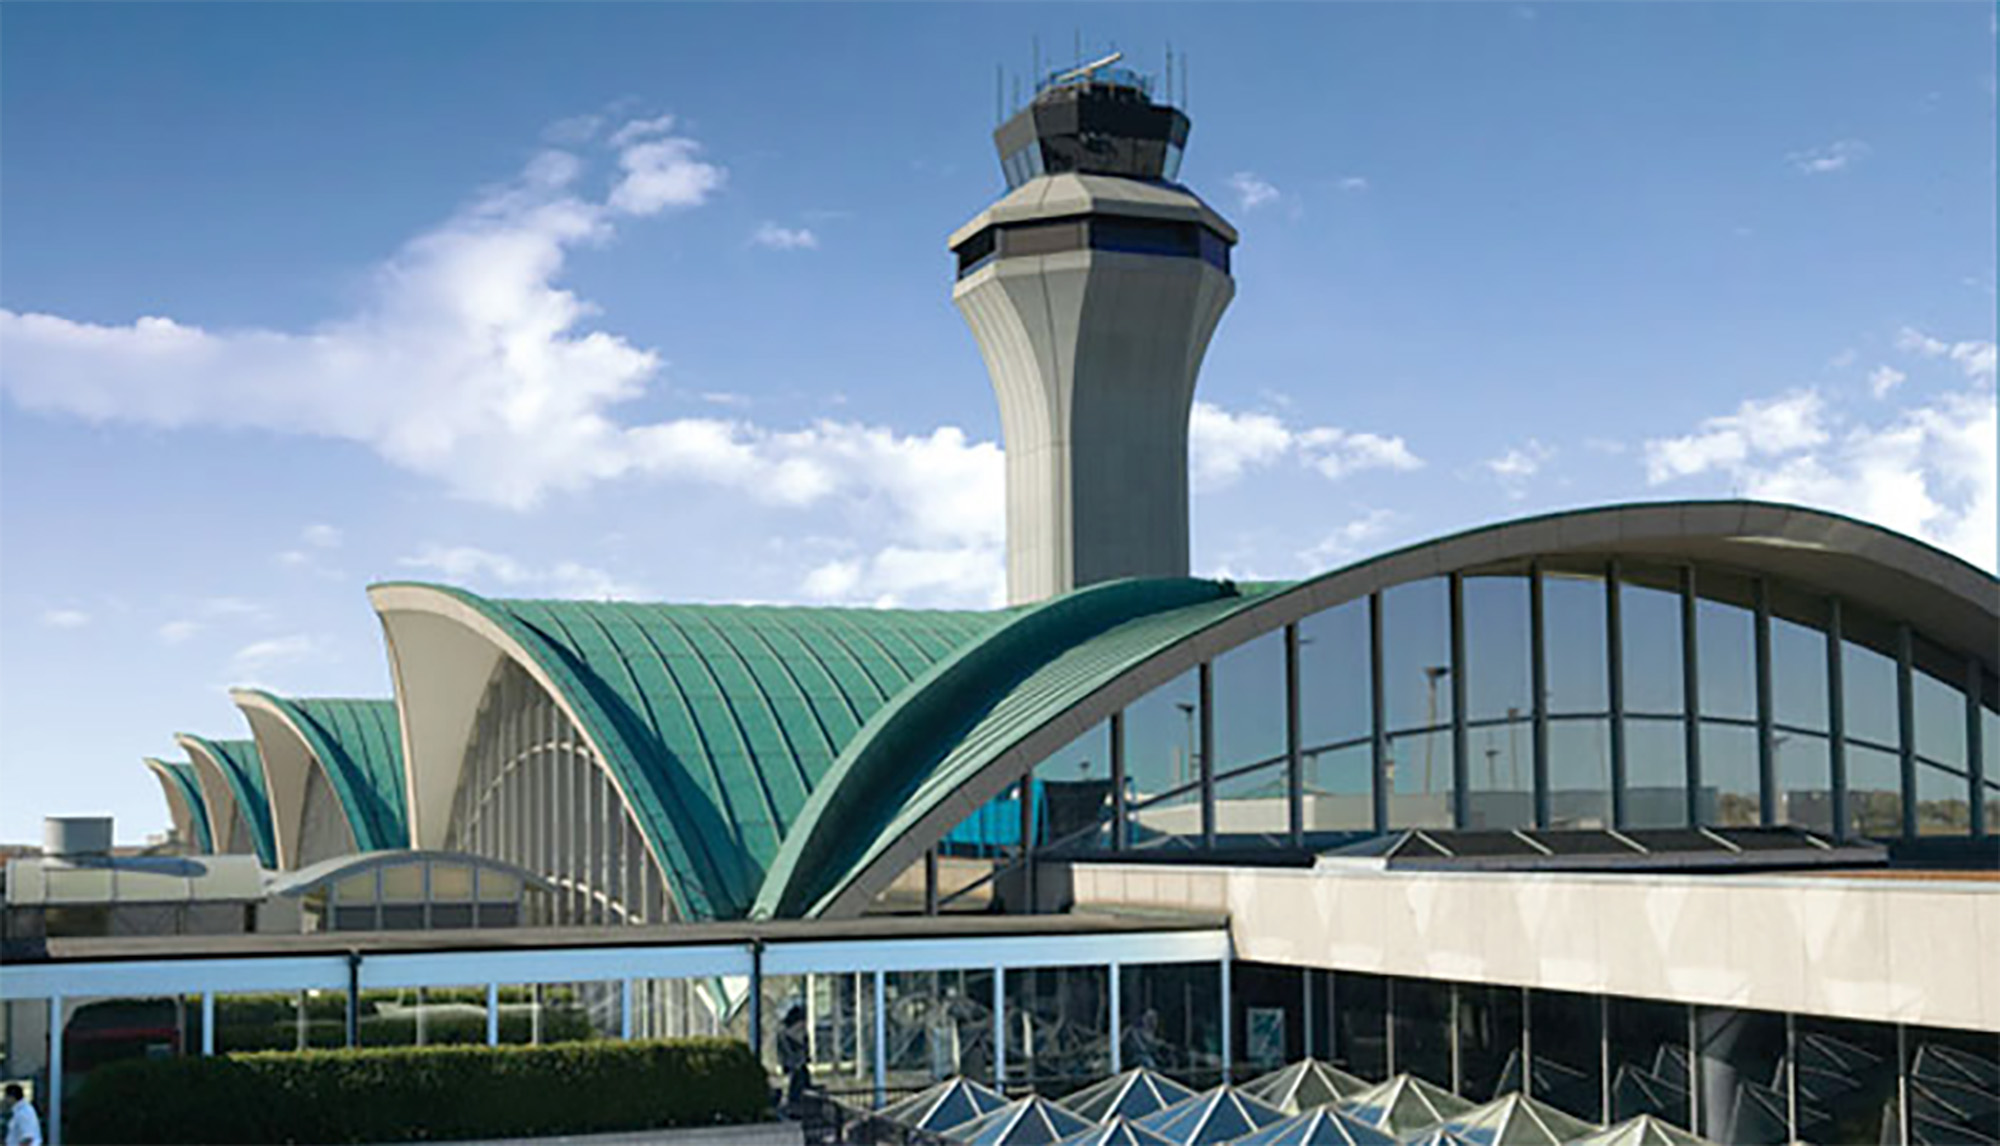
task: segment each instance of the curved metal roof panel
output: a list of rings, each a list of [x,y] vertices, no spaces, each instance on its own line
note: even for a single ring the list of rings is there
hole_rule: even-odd
[[[347,818],[359,852],[407,847],[408,842],[402,741],[396,702],[387,699],[285,698],[260,690],[250,690],[284,714],[318,758]]]
[[[170,785],[188,810],[188,826],[193,838],[189,841],[200,853],[213,853],[215,849],[208,821],[207,812],[198,777],[192,764],[185,761],[169,761],[149,757],[144,761],[164,785]]]
[[[1009,612],[855,609],[486,599],[464,591],[432,586],[479,611],[516,641],[556,684],[617,777],[664,867],[682,910],[695,917],[730,918],[747,911],[779,846],[844,746],[880,708],[940,660],[1006,621]]]
[[[254,740],[214,740],[190,734],[180,734],[184,746],[205,751],[221,769],[251,832],[255,852],[264,866],[274,868],[277,864],[276,849],[262,766]]]

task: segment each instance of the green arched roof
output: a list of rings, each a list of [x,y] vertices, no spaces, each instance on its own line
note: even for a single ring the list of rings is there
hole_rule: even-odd
[[[870,724],[844,751],[833,778],[818,792],[769,874],[755,906],[758,915],[788,917],[811,914],[927,813],[950,797],[998,753],[1069,708],[1075,701],[1157,652],[1259,600],[1272,588],[1193,580],[1118,581],[1082,589],[1042,605],[938,670]]]
[[[190,842],[202,853],[213,853],[215,849],[208,821],[205,801],[200,788],[199,779],[191,763],[184,761],[171,761],[148,757],[147,762],[164,783],[171,784],[188,807],[190,824],[195,839]]]
[[[183,739],[205,750],[215,761],[229,785],[252,836],[253,846],[261,864],[268,868],[277,867],[276,848],[261,761],[253,740],[215,740],[182,733]]]
[[[260,690],[250,690],[280,711],[299,732],[322,765],[352,831],[358,852],[409,847],[401,730],[395,701],[376,699],[285,698]]]
[[[843,748],[877,711],[938,662],[1006,621],[1007,611],[936,611],[514,600],[495,600],[447,587],[423,586],[471,606],[511,637],[556,685],[620,782],[685,914],[695,918],[731,918],[746,914],[782,841]]]

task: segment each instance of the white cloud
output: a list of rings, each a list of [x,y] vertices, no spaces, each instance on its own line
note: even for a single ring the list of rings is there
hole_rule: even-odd
[[[204,599],[199,606],[201,613],[209,618],[260,621],[269,620],[273,615],[270,607],[264,603],[232,596],[224,596]]]
[[[1281,196],[1279,190],[1272,184],[1252,172],[1240,171],[1230,176],[1227,183],[1237,196],[1240,208],[1249,211],[1278,200]]]
[[[55,628],[78,628],[88,625],[92,619],[91,614],[81,610],[66,608],[52,608],[43,613],[41,619],[43,624]]]
[[[1837,172],[1846,169],[1866,157],[1871,149],[1865,142],[1855,139],[1841,139],[1826,145],[1786,154],[1786,162],[1799,172],[1807,174],[1821,174]]]
[[[1899,333],[1896,344],[1898,348],[1924,358],[1935,359],[1940,358],[1947,359],[1959,367],[1966,377],[1991,384],[1996,380],[1996,343],[1990,340],[1966,340],[1951,342],[1938,339],[1910,327],[1904,327]]]
[[[296,662],[320,654],[325,646],[320,639],[306,634],[294,634],[286,636],[255,641],[239,648],[230,658],[231,670],[238,673],[263,671],[277,665]]]
[[[1359,176],[1348,176],[1339,180],[1337,184],[1338,189],[1344,192],[1359,192],[1368,190],[1370,186],[1369,179]]]
[[[1545,463],[1553,457],[1554,450],[1535,439],[1530,439],[1525,445],[1510,448],[1500,455],[1482,463],[1485,468],[1500,479],[1510,481],[1524,480],[1537,474]]]
[[[301,540],[307,545],[318,548],[337,548],[342,544],[344,536],[341,530],[333,526],[321,523],[307,525],[301,532]]]
[[[511,556],[471,546],[432,546],[416,555],[399,560],[399,565],[424,571],[470,587],[516,593],[531,591],[564,598],[603,599],[642,599],[651,595],[642,587],[620,579],[601,569],[566,559],[545,567],[524,563]]]
[[[1879,421],[1843,420],[1810,391],[1763,401],[1745,401],[1735,414],[1707,420],[1696,435],[1646,442],[1648,477],[1654,483],[1712,473],[1725,476],[1742,496],[1818,506],[1855,516],[1927,540],[1985,568],[1996,568],[1996,528],[2000,526],[2000,456],[1995,456],[2000,427],[1992,386],[1978,379],[1970,386],[1894,412]]]
[[[530,506],[552,491],[576,489],[632,467],[632,431],[613,420],[612,407],[640,396],[660,368],[657,354],[588,324],[596,309],[559,284],[567,257],[580,244],[606,242],[620,219],[701,204],[723,184],[723,170],[699,160],[695,141],[665,134],[672,121],[654,120],[620,129],[615,181],[607,198],[595,201],[578,190],[588,165],[578,153],[550,149],[432,230],[416,236],[377,269],[362,305],[353,313],[303,330],[209,330],[153,315],[119,326],[0,309],[0,340],[7,348],[6,390],[27,409],[158,426],[236,426],[357,441],[399,466],[441,480],[462,496],[512,506]]]
[[[1746,399],[1734,413],[1705,419],[1696,433],[1679,437],[1647,440],[1644,447],[1648,481],[1654,484],[1715,469],[1728,469],[1741,466],[1757,455],[1769,455],[1821,445],[1828,439],[1822,424],[1823,402],[1814,390],[1801,390],[1767,400]]]
[[[1349,521],[1325,536],[1317,543],[1299,553],[1299,558],[1310,571],[1317,572],[1334,568],[1358,555],[1381,539],[1398,520],[1399,515],[1387,508],[1375,508]]]
[[[786,251],[819,248],[819,238],[810,228],[786,228],[774,222],[766,221],[757,226],[749,241],[754,245],[774,250]]]
[[[1907,373],[1886,365],[1879,365],[1867,376],[1871,394],[1876,398],[1884,398],[1899,385],[1907,379]]]
[[[199,622],[187,619],[177,619],[162,624],[155,632],[162,642],[170,645],[182,643],[196,634],[203,627]]]
[[[1412,470],[1423,465],[1401,438],[1329,427],[1294,428],[1278,416],[1260,412],[1233,413],[1209,403],[1196,401],[1191,412],[1190,445],[1192,486],[1198,490],[1223,488],[1249,471],[1290,461],[1305,465],[1333,481],[1366,469]]]

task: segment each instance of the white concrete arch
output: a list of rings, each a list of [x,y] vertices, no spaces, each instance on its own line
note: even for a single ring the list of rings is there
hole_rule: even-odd
[[[175,833],[192,851],[199,851],[194,814],[178,782],[170,773],[169,767],[165,762],[149,757],[142,760],[161,785]]]
[[[185,734],[176,734],[175,740],[193,764],[205,803],[213,850],[217,855],[256,851],[249,830],[238,831],[236,826],[243,821],[233,789],[225,776],[223,767],[199,739]]]
[[[262,690],[238,688],[229,693],[249,725],[258,750],[264,776],[279,869],[293,870],[342,851],[353,852],[356,847],[352,831],[347,825],[344,814],[338,817],[338,827],[346,832],[346,847],[323,854],[306,854],[326,851],[329,841],[317,840],[309,848],[307,839],[308,793],[318,791],[321,796],[331,797],[331,780],[325,773],[325,766],[287,710]]]

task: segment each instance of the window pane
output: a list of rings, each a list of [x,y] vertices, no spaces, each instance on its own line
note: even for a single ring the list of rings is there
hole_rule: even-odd
[[[1396,978],[1391,981],[1394,1033],[1394,1072],[1411,1074],[1447,1089],[1452,1087],[1451,1067],[1450,984],[1435,980]]]
[[[1787,1089],[1785,1076],[1786,1024],[1781,1013],[1702,1007],[1696,1011],[1701,1134],[1717,1142],[1755,1146],[1787,1142],[1790,1138]]]
[[[1218,780],[1215,791],[1217,844],[1221,847],[1273,847],[1289,845],[1288,769],[1282,760],[1275,764]]]
[[[1544,574],[1544,611],[1547,670],[1548,708],[1551,713],[1602,713],[1608,710],[1606,610],[1603,579],[1590,575],[1551,572]]]
[[[886,1081],[891,1093],[917,1090],[932,1082],[958,1075],[991,1084],[994,1078],[991,1006],[993,995],[992,971],[987,970],[889,972],[885,977],[886,1027],[889,1077]]]
[[[1236,961],[1231,964],[1233,1006],[1238,1009],[1232,1027],[1234,1063],[1239,1073],[1264,1072],[1296,1060],[1303,1053],[1304,1025],[1302,1009],[1305,972],[1299,968]]]
[[[1089,829],[1110,823],[1112,801],[1109,721],[1100,723],[1035,767],[1037,845],[1087,850],[1107,848],[1109,831]]]
[[[1918,760],[1916,769],[1917,791],[1917,830],[1920,835],[1967,835],[1970,830],[1969,780],[1964,774],[1947,770],[1925,760]]]
[[[1705,715],[1751,720],[1756,718],[1755,675],[1755,616],[1745,607],[1706,598],[1711,578],[1704,574],[1699,583],[1705,596],[1698,602],[1697,634],[1701,713]]]
[[[1390,826],[1395,827],[1450,827],[1452,820],[1451,800],[1453,748],[1449,731],[1403,733],[1390,737],[1385,768],[1390,788]]]
[[[1625,724],[1627,775],[1626,811],[1628,824],[1638,829],[1683,826],[1687,818],[1685,742],[1685,726],[1680,720],[1628,719]]]
[[[1460,1065],[1459,1095],[1477,1104],[1520,1089],[1522,1074],[1523,993],[1520,988],[1459,983],[1458,1030]]]
[[[1825,633],[1783,618],[1774,617],[1771,623],[1773,720],[1779,724],[1819,731],[1828,730],[1827,638]]]
[[[1921,757],[1955,770],[1963,770],[1966,762],[1966,722],[1965,695],[1962,690],[1920,669],[1912,669],[1915,751]]]
[[[1901,835],[1902,802],[1899,758],[1891,752],[1850,743],[1846,750],[1848,791],[1847,802],[1851,834],[1874,838],[1887,838]]]
[[[1548,728],[1548,768],[1552,827],[1601,828],[1610,824],[1610,782],[1608,721],[1601,719],[1551,721]]]
[[[1466,577],[1463,582],[1466,672],[1467,718],[1473,721],[1520,717],[1531,709],[1530,614],[1528,580],[1520,575]]]
[[[1433,728],[1451,722],[1451,708],[1448,582],[1442,578],[1432,578],[1391,587],[1382,594],[1384,680],[1387,728],[1394,730]]]
[[[1779,787],[1779,822],[1827,833],[1833,832],[1830,756],[1829,744],[1825,737],[1798,733],[1776,733],[1773,739],[1775,772]]]
[[[1700,730],[1702,780],[1703,788],[1699,802],[1702,823],[1712,826],[1756,826],[1761,818],[1757,733],[1754,728],[1729,725],[1705,724]]]
[[[1532,724],[1524,720],[1473,728],[1467,733],[1471,758],[1468,762],[1468,828],[1527,827],[1533,823]]]
[[[1886,655],[1850,641],[1843,643],[1843,687],[1845,732],[1848,739],[1868,742],[1882,748],[1895,749],[1900,743],[1897,707],[1896,662]]]
[[[1332,1064],[1365,1080],[1380,1081],[1388,1078],[1387,1041],[1387,980],[1382,977],[1360,973],[1337,972],[1332,975],[1334,1027]]]
[[[1123,968],[1120,979],[1122,1064],[1128,1069],[1139,1067],[1160,1071],[1198,1088],[1219,1081],[1221,1057],[1220,967],[1213,963],[1143,965]]]
[[[1618,1121],[1648,1113],[1685,1129],[1690,1127],[1690,1070],[1688,1012],[1684,1005],[1638,999],[1611,997],[1607,1005],[1611,1083],[1612,1120]]]
[[[1365,738],[1371,735],[1371,688],[1369,650],[1368,601],[1364,598],[1309,616],[1299,623],[1299,649],[1302,735],[1304,747],[1312,748]]]
[[[1529,1017],[1532,1052],[1530,1079],[1532,1095],[1572,1115],[1593,1122],[1601,1122],[1602,1080],[1600,999],[1596,996],[1566,992],[1531,990]]]
[[[1369,832],[1373,828],[1372,777],[1373,745],[1366,742],[1336,750],[1305,753],[1302,763],[1304,796],[1303,817],[1305,830],[1310,841],[1325,833]]]
[[[1983,796],[1986,808],[1985,827],[1988,834],[2000,834],[2000,713],[1982,703],[1980,741],[1985,789]]]
[[[1066,1093],[1109,1074],[1109,1015],[1108,970],[1101,965],[1009,969],[1004,980],[1008,1008],[1007,1079],[1010,1086],[1024,1084],[1044,1093]]]
[[[1213,717],[1217,775],[1280,758],[1286,753],[1286,694],[1283,631],[1271,631],[1215,658],[1212,670]]]
[[[1132,847],[1185,846],[1200,836],[1198,677],[1192,669],[1146,695],[1126,710],[1124,721],[1126,775],[1133,822],[1128,833]],[[1155,802],[1157,797],[1178,789],[1181,795]]]
[[[1895,1031],[1892,1025],[1819,1018],[1803,1014],[1795,1018],[1795,1049],[1799,1123],[1794,1133],[1798,1140],[1832,1143],[1869,1143],[1901,1141],[1900,1118],[1897,1108],[1898,1075]]]
[[[1677,714],[1683,711],[1683,671],[1680,593],[1657,585],[1671,582],[1672,574],[1664,571],[1647,576],[1648,584],[1637,584],[1622,578],[1620,588],[1624,709],[1631,713]]]
[[[1907,1032],[1909,1109],[1912,1139],[1923,1142],[1988,1143],[2000,1141],[2000,1032],[1913,1027]]]

